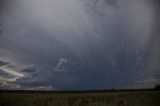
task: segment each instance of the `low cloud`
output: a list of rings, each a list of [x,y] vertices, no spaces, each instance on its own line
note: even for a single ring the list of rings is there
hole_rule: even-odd
[[[64,71],[68,71],[68,70],[66,66],[68,62],[68,60],[64,58],[61,58],[59,59],[54,71],[59,71],[59,72],[61,71],[66,72]]]
[[[152,88],[157,85],[160,84],[160,77],[152,77],[148,78],[137,81],[137,85],[141,87],[148,88]]]
[[[1,85],[0,86],[1,91],[2,90],[6,89],[4,90],[8,90],[15,89],[13,90],[17,89],[21,89],[21,86],[17,84],[13,83],[5,83]]]
[[[26,66],[24,65],[20,66],[22,65],[17,65],[17,66],[12,63],[11,61],[9,62],[1,59],[0,64],[0,89],[20,89],[24,87],[22,86],[17,82],[20,80],[24,78],[30,79],[31,77],[31,73],[26,71],[23,70],[30,70],[33,65],[26,65]]]
[[[10,63],[2,61],[0,59],[0,66],[8,65]]]
[[[28,89],[30,90],[53,90],[53,87],[51,86],[39,86],[37,87],[32,87]]]

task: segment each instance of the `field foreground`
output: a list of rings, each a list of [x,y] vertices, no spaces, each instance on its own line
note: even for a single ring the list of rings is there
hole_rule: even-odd
[[[160,106],[160,91],[139,91],[135,92],[114,92],[96,93],[53,93],[55,92],[51,93],[32,93],[34,92],[29,93],[25,93],[19,92],[20,93],[15,92],[9,93],[0,93],[0,106]]]

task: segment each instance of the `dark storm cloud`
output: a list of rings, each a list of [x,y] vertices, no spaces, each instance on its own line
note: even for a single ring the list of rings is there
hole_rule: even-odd
[[[114,7],[117,7],[117,4],[118,0],[95,0],[95,5],[98,5],[101,1],[101,3],[105,3],[105,5],[110,5]]]
[[[3,4],[3,8],[0,12],[0,30],[3,30],[0,34],[0,58],[6,60],[20,68],[22,72],[28,73],[31,77],[23,77],[18,79],[13,83],[20,86],[19,89],[87,89],[115,88],[130,87],[140,87],[144,86],[147,87],[154,86],[159,80],[153,80],[155,74],[159,74],[160,53],[159,44],[159,17],[158,13],[159,7],[156,8],[157,3],[147,0],[148,1],[142,0],[140,1],[136,0],[132,1],[124,0],[87,0],[83,1],[79,0],[60,0],[62,1],[54,0],[53,1],[47,0],[43,1],[43,0],[36,1],[28,0],[26,1],[16,0],[13,2],[9,1]],[[26,64],[30,64],[27,68]],[[22,67],[23,64],[26,68]]]
[[[7,65],[10,63],[6,62],[0,60],[0,66]]]

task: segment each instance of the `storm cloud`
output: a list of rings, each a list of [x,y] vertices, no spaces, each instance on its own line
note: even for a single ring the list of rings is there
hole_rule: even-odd
[[[1,6],[0,15],[0,59],[11,64],[21,72],[27,73],[22,77],[13,82],[7,84],[14,87],[0,86],[3,89],[13,89],[18,87],[20,89],[56,89],[60,90],[69,89],[94,89],[117,88],[143,88],[152,87],[159,83],[160,78],[155,78],[155,75],[160,75],[160,51],[159,44],[160,46],[159,27],[160,19],[159,10],[159,2],[155,0],[44,0],[15,0],[13,1],[5,0],[0,1]],[[1,77],[5,78],[4,73]],[[0,63],[3,65],[7,63]]]

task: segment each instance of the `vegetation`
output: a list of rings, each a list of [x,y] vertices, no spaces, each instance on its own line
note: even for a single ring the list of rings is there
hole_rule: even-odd
[[[154,89],[155,90],[160,90],[160,85],[156,85]]]
[[[18,92],[12,93],[14,92],[6,93],[0,93],[0,106],[159,106],[160,104],[160,91],[138,91],[130,92],[126,91],[128,92],[113,92],[95,93],[60,93],[48,92],[46,93],[42,92],[30,93],[32,92],[22,93],[23,92],[17,93]]]

